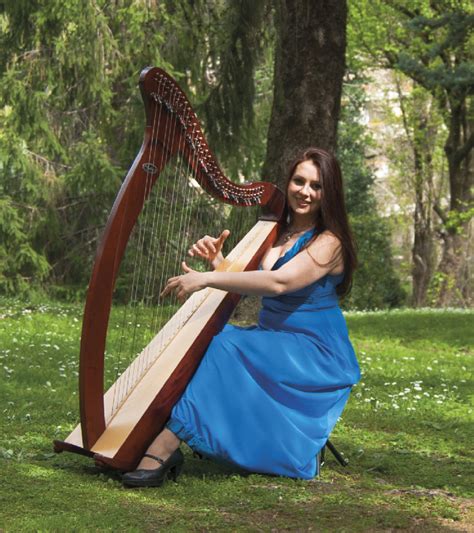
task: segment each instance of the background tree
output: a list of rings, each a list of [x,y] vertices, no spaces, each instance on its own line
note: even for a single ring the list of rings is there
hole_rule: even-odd
[[[390,240],[391,228],[389,222],[377,212],[377,204],[373,187],[375,179],[373,169],[369,166],[368,153],[373,151],[374,143],[363,121],[363,117],[368,103],[366,94],[364,89],[369,80],[363,74],[357,59],[348,51],[348,69],[343,86],[342,110],[338,133],[338,157],[340,161],[344,178],[346,202],[352,229],[357,244],[359,266],[355,273],[352,292],[344,304],[345,308],[373,309],[399,306],[405,302],[406,296],[395,268]]]
[[[292,88],[287,96],[275,89],[281,105],[273,107],[273,120],[285,112],[289,130],[273,137],[273,143],[292,142],[295,149],[312,143],[334,148],[344,63],[345,4],[338,2],[332,11],[309,2],[293,2],[298,20],[290,10],[289,4],[244,0],[237,2],[206,0],[144,3],[128,0],[75,3],[53,0],[46,5],[20,0],[6,3],[0,15],[1,36],[0,123],[0,184],[2,212],[0,219],[0,291],[12,293],[43,287],[52,295],[76,296],[84,291],[97,244],[118,187],[137,152],[143,133],[143,106],[136,87],[139,72],[144,66],[157,64],[175,75],[195,105],[225,172],[236,181],[259,179],[267,145],[273,90],[275,64]],[[389,284],[373,283],[380,276],[368,266],[391,263],[387,235],[371,198],[372,179],[366,167],[355,168],[364,158],[363,136],[357,125],[360,111],[348,82],[348,107],[341,123],[345,138],[339,155],[346,172],[350,216],[370,215],[370,221],[358,223],[357,238],[362,248],[369,251],[359,284],[372,287],[350,300],[351,306],[394,306],[401,300],[393,297],[396,278],[388,276]],[[299,48],[292,49],[293,57],[284,50],[293,25],[297,29]],[[253,223],[255,213],[246,211],[245,220],[233,213],[225,224]],[[223,209],[210,221],[219,228],[229,214]],[[301,89],[292,82],[291,72],[303,80]],[[279,35],[279,58],[275,62],[274,43]],[[376,240],[367,227],[381,229]],[[336,46],[339,59],[323,57],[333,54]],[[295,111],[292,117],[286,112],[290,105]],[[305,136],[299,136],[304,125]],[[367,293],[375,303],[368,302]]]
[[[387,97],[387,102],[383,109],[385,122],[387,126],[383,148],[390,162],[392,171],[389,179],[391,188],[395,193],[402,213],[411,218],[413,238],[410,246],[412,289],[411,304],[418,307],[431,303],[429,290],[437,264],[438,250],[438,239],[442,229],[433,208],[447,192],[446,166],[443,151],[443,143],[446,131],[438,108],[431,94],[402,74],[395,72],[389,79],[393,82],[386,90],[387,95],[392,91],[392,98]],[[393,97],[395,91],[397,96]]]
[[[315,145],[335,152],[337,141],[337,126],[339,117],[343,78],[345,69],[346,31],[347,5],[345,1],[337,0],[324,1],[320,0],[280,0],[276,5],[276,27],[277,37],[275,51],[274,89],[272,110],[268,133],[267,149],[263,175],[281,184],[284,182],[288,163],[302,147]]]
[[[470,222],[473,214],[472,191],[474,177],[472,151],[474,136],[472,129],[472,95],[474,84],[474,75],[472,29],[474,22],[474,14],[470,3],[462,0],[430,2],[426,0],[413,2],[389,0],[373,2],[358,0],[353,7],[353,27],[361,49],[365,50],[377,65],[392,68],[400,71],[431,93],[444,117],[447,130],[447,135],[444,147],[447,161],[449,185],[449,205],[435,204],[433,208],[443,223],[443,253],[438,269],[438,304],[443,305],[460,303],[469,304],[472,298],[469,252]]]

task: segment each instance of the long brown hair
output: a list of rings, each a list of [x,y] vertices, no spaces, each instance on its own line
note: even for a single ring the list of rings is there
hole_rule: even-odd
[[[305,161],[311,161],[319,171],[321,190],[321,207],[317,212],[315,218],[316,231],[314,237],[307,243],[306,247],[310,245],[323,231],[329,231],[341,241],[341,248],[328,263],[322,266],[333,264],[342,256],[344,267],[344,278],[336,289],[338,295],[343,297],[348,295],[352,286],[353,274],[357,266],[357,255],[353,236],[349,224],[345,205],[342,175],[338,161],[332,154],[320,148],[311,147],[301,151],[290,164],[287,178],[285,192],[287,192],[289,183],[298,165]],[[285,220],[289,220],[291,213],[287,202],[285,210]]]

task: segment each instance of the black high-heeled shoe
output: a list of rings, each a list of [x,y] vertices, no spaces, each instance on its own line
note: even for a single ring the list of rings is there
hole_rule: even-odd
[[[125,486],[134,487],[160,487],[168,477],[176,481],[184,462],[184,456],[179,448],[165,461],[157,456],[149,454],[144,454],[144,457],[148,457],[153,459],[160,463],[161,466],[155,469],[140,469],[127,473],[122,476],[122,481]]]

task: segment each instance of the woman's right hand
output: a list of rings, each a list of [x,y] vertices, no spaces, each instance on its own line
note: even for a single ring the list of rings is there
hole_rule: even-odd
[[[188,251],[188,255],[192,257],[199,257],[209,262],[214,269],[225,259],[221,251],[224,243],[230,234],[230,230],[224,230],[219,237],[215,238],[207,235],[197,241]]]

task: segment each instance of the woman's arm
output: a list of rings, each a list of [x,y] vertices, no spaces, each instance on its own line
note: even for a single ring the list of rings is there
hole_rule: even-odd
[[[240,294],[263,296],[274,296],[298,290],[316,281],[336,267],[333,258],[337,255],[340,248],[340,241],[335,237],[329,234],[322,234],[305,250],[298,254],[282,267],[274,271],[226,272],[207,272],[201,273],[193,271],[183,262],[184,275],[175,277],[170,279],[162,294],[163,297],[174,291],[181,302],[187,295],[206,287],[210,287]]]

